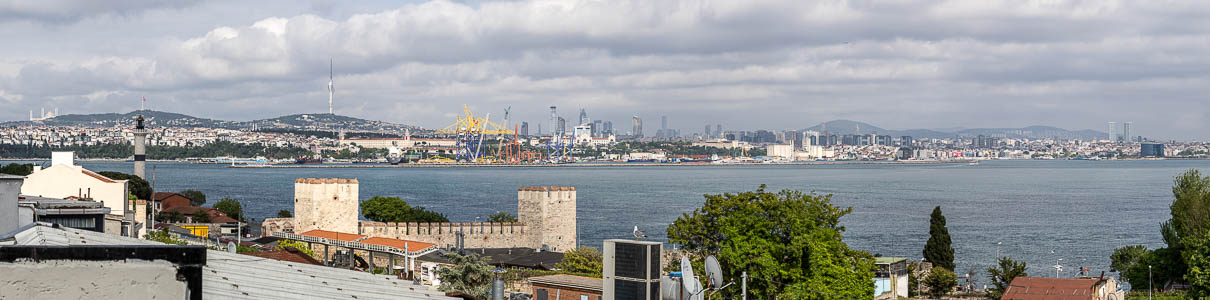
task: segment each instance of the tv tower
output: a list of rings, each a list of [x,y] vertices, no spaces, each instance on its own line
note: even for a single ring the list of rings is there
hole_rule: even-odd
[[[329,96],[329,114],[334,114],[333,106],[334,86],[333,82],[334,74],[333,61],[330,57],[330,79],[328,84]]]

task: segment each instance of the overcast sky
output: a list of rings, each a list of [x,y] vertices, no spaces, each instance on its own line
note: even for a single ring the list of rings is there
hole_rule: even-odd
[[[642,116],[650,136],[664,114],[682,132],[700,132],[705,124],[721,123],[727,129],[794,129],[833,119],[861,120],[889,129],[1047,125],[1105,131],[1107,121],[1133,121],[1136,134],[1163,139],[1210,140],[1210,1],[1063,1],[1057,0],[967,1],[638,0],[580,1],[312,1],[0,0],[0,120],[27,119],[29,110],[58,107],[63,115],[137,110],[140,97],[147,96],[148,108],[219,119],[245,120],[327,110],[328,60],[334,59],[337,114],[437,128],[450,124],[463,103],[499,122],[506,107],[512,107],[512,120],[547,123],[551,104],[571,122],[583,107],[593,119],[610,120],[623,131],[629,130],[630,115]]]

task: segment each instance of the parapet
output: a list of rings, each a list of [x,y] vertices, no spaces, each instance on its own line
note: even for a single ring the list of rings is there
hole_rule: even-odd
[[[528,187],[520,187],[517,191],[538,191],[542,192],[551,191],[575,191],[575,187],[565,186],[530,186]]]
[[[329,178],[298,178],[294,183],[317,184],[357,184],[359,183],[357,179],[330,178]]]

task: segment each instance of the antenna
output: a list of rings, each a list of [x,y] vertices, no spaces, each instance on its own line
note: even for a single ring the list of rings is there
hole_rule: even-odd
[[[333,104],[334,88],[333,80],[334,78],[334,60],[330,57],[330,78],[328,86],[329,92],[329,114],[334,114]]]

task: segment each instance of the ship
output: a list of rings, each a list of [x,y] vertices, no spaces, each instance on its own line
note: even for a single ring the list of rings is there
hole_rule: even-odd
[[[322,159],[313,158],[309,157],[300,157],[295,160],[296,165],[297,164],[317,164],[324,163]]]

